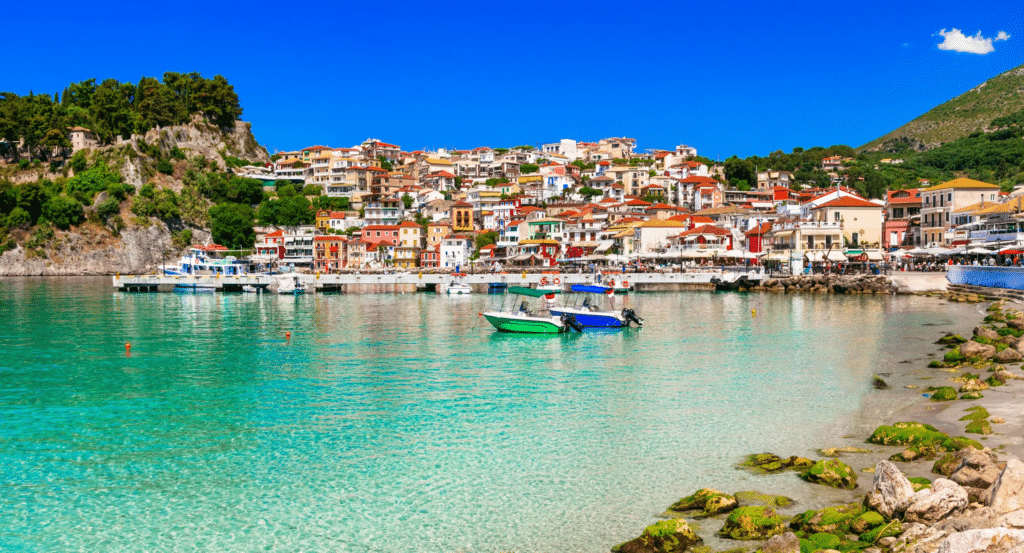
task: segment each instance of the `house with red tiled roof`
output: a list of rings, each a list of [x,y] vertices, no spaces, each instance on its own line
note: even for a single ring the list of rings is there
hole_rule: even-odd
[[[703,250],[707,249],[720,250],[731,250],[740,244],[734,244],[734,235],[731,230],[709,224],[705,224],[700,226],[687,230],[673,237],[671,243],[674,248],[686,250]]]
[[[745,232],[746,243],[746,249],[751,252],[758,253],[764,251],[766,244],[766,239],[772,230],[773,222],[760,223]]]
[[[919,217],[922,205],[920,190],[915,188],[888,191],[886,199],[886,218],[883,225],[882,240],[882,247],[887,249],[897,247],[908,242],[915,245],[920,245],[920,225],[913,225],[917,233],[911,232],[911,222],[913,218]],[[908,241],[908,233],[912,234]]]
[[[334,235],[322,235],[313,237],[313,269],[318,272],[327,273],[338,270],[344,267],[347,260],[346,250],[345,245],[347,241],[346,237]]]
[[[880,247],[882,240],[881,236],[885,209],[882,205],[856,196],[848,195],[822,202],[814,202],[816,206],[809,210],[810,215],[809,219],[817,222],[841,225],[844,242],[851,247]]]

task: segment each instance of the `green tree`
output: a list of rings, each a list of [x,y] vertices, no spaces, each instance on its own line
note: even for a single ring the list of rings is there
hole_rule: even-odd
[[[539,165],[535,164],[525,163],[527,164],[521,164],[519,168],[521,174],[535,173],[535,172],[539,171]]]
[[[414,198],[407,193],[405,193],[401,198],[405,209],[410,210],[414,202]]]
[[[30,215],[27,211],[20,207],[15,207],[6,218],[6,227],[13,228],[27,229],[31,226],[32,220]]]
[[[255,233],[253,227],[254,212],[250,206],[232,203],[224,203],[211,207],[209,211],[209,218],[211,222],[211,235],[214,242],[235,250],[251,248],[255,241]]]
[[[49,199],[42,207],[42,216],[59,228],[66,229],[73,225],[80,224],[84,219],[84,214],[81,203],[71,198],[64,196],[58,196]]]

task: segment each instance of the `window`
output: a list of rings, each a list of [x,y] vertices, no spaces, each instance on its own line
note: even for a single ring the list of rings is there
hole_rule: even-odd
[[[836,211],[838,212],[834,212],[834,221],[836,222],[840,222],[841,218],[841,216],[840,212]]]

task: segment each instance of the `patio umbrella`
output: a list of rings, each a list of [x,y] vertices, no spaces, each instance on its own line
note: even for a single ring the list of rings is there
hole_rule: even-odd
[[[994,255],[996,252],[984,248],[978,247],[967,249],[966,253],[971,254]]]

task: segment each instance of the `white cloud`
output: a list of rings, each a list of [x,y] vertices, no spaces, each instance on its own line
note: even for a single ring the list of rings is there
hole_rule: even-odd
[[[962,33],[960,29],[955,28],[947,32],[945,28],[936,33],[944,38],[943,42],[938,45],[938,49],[977,54],[987,54],[994,51],[993,41],[1007,40],[1012,36],[1004,31],[999,31],[997,35],[993,38],[987,38],[983,37],[980,30],[975,36],[967,36]]]

